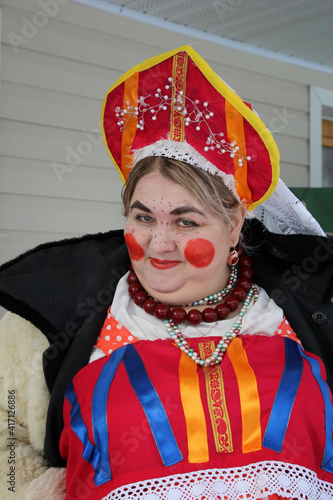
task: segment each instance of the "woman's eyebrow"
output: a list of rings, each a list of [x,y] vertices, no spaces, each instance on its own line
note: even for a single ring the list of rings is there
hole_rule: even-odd
[[[146,213],[151,213],[151,210],[140,202],[141,201],[136,200],[130,207],[130,209],[132,209],[136,208],[143,211],[148,212]]]
[[[180,215],[193,212],[203,216],[206,217],[204,213],[195,207],[190,205],[185,205],[176,208],[170,212],[170,215]],[[131,209],[135,209],[135,208],[143,211],[147,213],[152,213],[151,210],[138,200],[137,200],[133,202],[133,203],[130,207]]]
[[[187,213],[193,212],[203,216],[206,217],[205,214],[195,207],[190,205],[184,205],[186,206],[182,206],[178,207],[170,212],[171,215],[181,215]]]

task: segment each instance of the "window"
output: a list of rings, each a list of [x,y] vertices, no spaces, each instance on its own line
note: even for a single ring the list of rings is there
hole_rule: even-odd
[[[310,87],[310,187],[333,187],[333,91],[315,86]]]
[[[323,119],[322,122],[322,182],[324,187],[333,187],[333,120]]]

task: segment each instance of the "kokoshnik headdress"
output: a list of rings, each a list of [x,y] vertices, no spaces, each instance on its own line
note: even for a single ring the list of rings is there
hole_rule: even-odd
[[[279,152],[273,137],[255,111],[230,88],[189,45],[149,59],[128,71],[110,88],[105,98],[102,110],[102,129],[106,147],[124,182],[133,166],[140,159],[150,156],[164,156],[179,159],[221,176],[225,183],[238,199],[245,202],[248,209],[258,211],[267,226],[276,232],[277,228],[283,232],[309,232],[308,212],[302,204],[301,215],[297,214],[296,230],[290,230],[284,213],[282,229],[278,219],[281,207],[271,202],[264,219],[262,209],[256,208],[269,199],[278,186],[293,196],[279,178]],[[295,227],[295,213],[288,217]],[[281,201],[276,192],[274,197],[278,205]],[[299,202],[295,197],[289,207]],[[314,220],[315,230],[318,235],[318,229]]]

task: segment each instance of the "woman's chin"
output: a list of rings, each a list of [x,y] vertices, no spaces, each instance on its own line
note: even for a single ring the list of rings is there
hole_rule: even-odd
[[[183,295],[181,290],[183,283],[166,283],[164,284],[160,282],[158,283],[147,283],[145,288],[148,293],[153,297],[160,302],[163,302],[169,304],[174,304],[175,299]]]

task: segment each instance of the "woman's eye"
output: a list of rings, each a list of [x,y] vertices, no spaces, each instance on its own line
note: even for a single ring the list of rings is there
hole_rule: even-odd
[[[193,227],[197,227],[198,225],[198,224],[190,220],[184,219],[182,219],[177,222],[177,224],[181,227],[188,228]]]
[[[137,218],[136,219],[141,222],[145,223],[149,223],[153,221],[154,219],[148,215],[139,215],[135,217]]]

